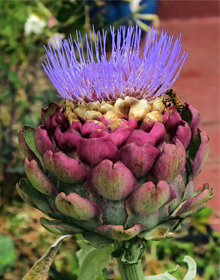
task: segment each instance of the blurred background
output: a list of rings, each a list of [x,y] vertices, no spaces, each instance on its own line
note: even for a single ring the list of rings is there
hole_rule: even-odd
[[[54,44],[53,38],[68,39],[71,33],[72,39],[76,38],[76,30],[80,31],[82,35],[89,32],[94,24],[96,31],[102,28],[109,30],[111,25],[117,28],[121,25],[139,25],[143,30],[143,42],[149,25],[153,25],[159,32],[163,29],[176,38],[182,31],[182,39],[183,51],[188,51],[189,55],[173,88],[201,113],[202,127],[210,137],[210,155],[201,173],[197,178],[195,184],[196,189],[200,188],[205,183],[209,183],[215,188],[215,196],[204,210],[184,223],[181,231],[175,239],[156,242],[150,242],[145,256],[148,266],[143,263],[146,275],[158,274],[175,267],[175,263],[179,263],[183,268],[173,275],[179,279],[183,278],[186,268],[181,261],[186,254],[194,258],[198,266],[198,274],[196,279],[213,280],[220,279],[219,265],[220,199],[219,146],[219,111],[220,107],[219,98],[219,21],[220,3],[216,1],[170,1],[166,0],[160,1],[135,0],[127,1],[81,1],[71,0],[41,1],[37,0],[31,1],[21,0],[13,1],[1,0],[0,5],[0,160],[0,280],[20,280],[32,265],[42,256],[57,237],[50,233],[40,226],[39,219],[42,215],[39,211],[31,208],[22,202],[15,190],[15,185],[19,178],[25,176],[23,166],[24,156],[19,149],[17,136],[19,131],[24,125],[35,127],[40,123],[41,109],[47,106],[50,102],[61,103],[61,99],[57,97],[57,93],[44,71],[41,64],[45,58],[45,51],[43,45]],[[51,269],[49,279],[63,280],[76,279],[79,267],[75,253],[78,249],[75,236],[64,242]],[[120,279],[114,259],[97,280],[112,279]]]

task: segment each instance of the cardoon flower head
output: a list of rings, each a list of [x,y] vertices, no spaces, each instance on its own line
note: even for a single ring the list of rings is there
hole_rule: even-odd
[[[111,28],[112,44],[111,58],[107,59],[106,46],[106,41],[107,31],[102,30],[102,36],[99,30],[96,35],[94,29],[92,34],[86,35],[86,49],[83,48],[82,38],[80,33],[76,33],[77,37],[76,41],[72,39],[61,41],[61,49],[57,48],[57,52],[48,44],[49,50],[46,49],[47,57],[47,62],[43,65],[44,69],[59,93],[61,97],[77,103],[79,101],[107,101],[116,100],[120,98],[124,99],[126,96],[149,99],[159,97],[169,90],[177,78],[180,72],[187,55],[185,51],[180,58],[181,46],[180,41],[180,37],[173,43],[173,36],[168,36],[167,32],[162,32],[158,37],[158,31],[150,28],[146,38],[143,55],[140,54],[141,29],[132,27],[127,28],[121,27],[116,32],[114,28]],[[94,38],[94,47],[92,38]]]
[[[86,51],[83,47],[81,35],[77,33],[77,41],[60,41],[61,48],[56,50],[49,45],[44,69],[59,93],[65,99],[62,106],[52,103],[42,111],[42,124],[35,130],[26,126],[20,131],[19,140],[22,150],[26,156],[25,169],[28,179],[21,179],[17,187],[18,192],[26,202],[49,216],[51,220],[41,218],[41,224],[48,230],[56,234],[72,234],[79,233],[94,246],[104,246],[117,240],[124,241],[135,237],[148,240],[164,238],[171,235],[184,218],[203,208],[212,195],[212,189],[207,183],[197,192],[193,193],[193,183],[205,162],[209,149],[209,139],[206,133],[200,129],[200,117],[198,111],[189,104],[181,102],[175,92],[169,90],[177,78],[187,56],[185,51],[179,59],[181,50],[180,37],[172,44],[173,38],[162,32],[159,39],[157,31],[152,28],[148,32],[142,57],[140,52],[141,29],[130,27],[126,29],[122,27],[116,32],[111,27],[112,41],[111,57],[107,60],[106,47],[106,31],[91,34],[86,39]],[[93,36],[95,41],[93,46]]]

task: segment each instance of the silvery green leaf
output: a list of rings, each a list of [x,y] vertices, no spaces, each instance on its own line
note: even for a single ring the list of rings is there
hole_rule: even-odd
[[[179,266],[177,264],[176,267],[172,270],[166,271],[165,273],[153,276],[144,277],[146,278],[144,279],[151,280],[161,280],[159,279],[164,280],[178,280],[170,274],[174,273],[177,270]]]
[[[78,243],[81,248],[81,250],[77,252],[77,256],[79,260],[80,269],[79,273],[78,280],[94,280],[96,279],[96,275],[98,275],[102,274],[102,270],[110,263],[111,259],[111,254],[114,249],[113,245],[110,245],[106,247],[98,249],[93,247],[93,246],[87,244],[83,241],[78,241]]]
[[[51,265],[55,257],[58,250],[64,239],[68,237],[70,235],[66,235],[61,237],[49,248],[49,249],[44,256],[39,259],[28,272],[22,279],[23,280],[46,280],[48,277],[48,273]]]
[[[196,264],[194,260],[190,257],[189,256],[185,256],[183,260],[183,261],[187,263],[188,267],[188,270],[183,280],[191,280],[195,278],[196,274]],[[177,270],[178,266],[176,266],[176,268],[171,271],[166,271],[165,273],[157,275],[151,276],[147,276],[143,279],[148,280],[178,280],[175,277],[170,274],[171,273],[175,272]]]
[[[143,279],[148,280],[177,280],[176,278],[167,272],[165,272],[165,273],[157,275],[151,276],[147,276]]]
[[[187,273],[184,278],[183,280],[191,280],[195,278],[197,271],[197,267],[195,262],[191,257],[187,256],[185,256],[183,260],[183,261],[187,263],[188,267],[188,269]]]

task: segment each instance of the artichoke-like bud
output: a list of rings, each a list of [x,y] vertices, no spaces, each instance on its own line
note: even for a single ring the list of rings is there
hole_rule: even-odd
[[[50,110],[50,115],[47,119],[47,126],[40,125],[36,131],[28,127],[21,130],[19,138],[22,149],[27,156],[25,163],[25,169],[28,179],[22,179],[17,186],[17,190],[26,202],[51,217],[54,220],[41,219],[42,225],[50,231],[57,234],[69,234],[80,233],[91,242],[92,236],[98,239],[98,235],[102,236],[101,241],[104,245],[115,240],[129,240],[137,235],[147,239],[159,239],[170,235],[181,220],[201,209],[212,195],[212,189],[206,184],[198,193],[193,193],[193,181],[200,171],[207,157],[209,148],[209,139],[205,132],[199,129],[199,121],[196,125],[197,134],[193,137],[196,122],[193,118],[198,118],[193,107],[185,104],[180,115],[175,109],[166,108],[162,114],[163,119],[168,111],[168,117],[165,123],[155,121],[146,127],[143,119],[136,123],[136,129],[129,122],[129,114],[115,130],[110,130],[107,124],[97,120],[79,121],[81,125],[79,130],[73,128],[66,112],[61,107],[57,110],[52,111],[52,104],[41,112],[46,120],[46,111]],[[55,121],[61,117],[64,123]]]
[[[104,74],[107,64],[104,52],[101,61],[97,62],[98,67],[103,67],[101,72],[92,59],[87,66],[87,70],[75,63],[73,70],[62,62],[62,53],[58,49],[60,62],[56,60],[53,51],[47,53],[55,67],[48,63],[45,67],[47,73],[63,97],[67,98],[61,106],[52,103],[42,111],[42,124],[36,130],[24,126],[19,135],[20,146],[26,157],[25,168],[28,179],[21,179],[16,188],[24,201],[46,214],[51,219],[41,218],[41,225],[54,234],[72,234],[79,233],[94,246],[104,246],[116,240],[128,240],[136,236],[148,240],[155,240],[171,236],[182,220],[203,208],[213,194],[212,188],[206,184],[197,192],[193,193],[193,182],[203,166],[208,155],[209,147],[209,139],[206,133],[200,129],[200,118],[198,112],[188,103],[177,105],[176,101],[165,97],[170,80],[164,79],[163,73],[157,76],[157,80],[152,81],[144,71],[146,79],[142,77],[129,91],[129,87],[139,78],[134,79],[134,69],[141,75],[142,71],[153,68],[144,66],[150,58],[147,49],[143,55],[148,58],[140,63],[134,49],[132,61],[136,61],[133,66],[125,67],[128,59],[128,40],[132,35],[133,29],[128,29],[127,39],[122,47],[117,46],[118,56],[109,61],[108,72]],[[154,51],[161,55],[161,44],[165,38],[158,40],[148,37],[146,45],[153,39]],[[90,79],[91,70],[98,76],[86,84],[84,75]],[[68,46],[67,42],[60,43],[66,50],[67,58],[72,50]],[[75,86],[67,82],[70,76],[75,81]],[[132,90],[144,81],[145,81],[139,91]],[[101,90],[103,78],[106,83],[105,91]],[[95,83],[101,75],[100,84]],[[139,43],[135,38],[134,48]],[[63,67],[62,73],[55,72]],[[159,76],[163,78],[162,87]],[[150,36],[155,36],[153,29]],[[58,83],[63,76],[63,83]],[[80,81],[79,85],[76,76]],[[139,65],[140,69],[135,68]]]

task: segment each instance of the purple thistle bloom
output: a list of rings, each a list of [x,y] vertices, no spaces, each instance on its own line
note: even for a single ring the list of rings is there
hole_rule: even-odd
[[[43,65],[45,71],[57,90],[61,97],[75,102],[82,101],[101,101],[114,100],[128,96],[147,99],[155,98],[163,95],[170,89],[177,78],[188,54],[185,51],[179,59],[182,46],[180,43],[180,35],[176,40],[172,47],[173,36],[168,36],[167,32],[162,32],[158,39],[158,31],[150,27],[147,35],[143,55],[140,57],[140,51],[141,29],[136,26],[136,30],[132,27],[126,28],[121,26],[116,33],[114,27],[111,28],[112,42],[112,50],[110,59],[107,59],[106,48],[106,41],[107,31],[102,30],[102,34],[93,30],[93,36],[90,31],[89,37],[86,35],[86,56],[85,58],[81,35],[76,31],[77,39],[74,43],[72,39],[60,41],[61,46],[60,50],[55,41],[56,49],[48,44],[48,49],[45,48],[47,59]],[[76,56],[75,47],[78,53],[78,59]],[[95,45],[93,47],[93,39],[94,37]]]

